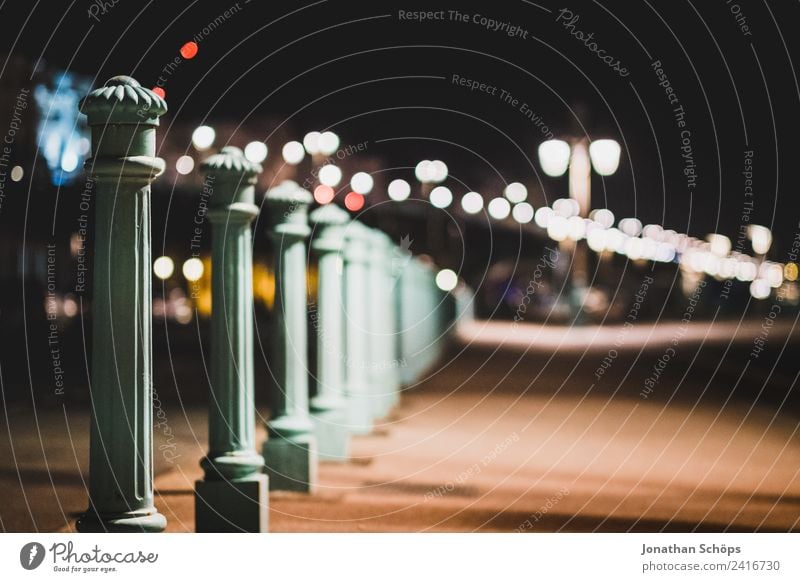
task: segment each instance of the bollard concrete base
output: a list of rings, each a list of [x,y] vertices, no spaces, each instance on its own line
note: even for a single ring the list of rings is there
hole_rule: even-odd
[[[264,475],[256,475],[245,480],[227,481],[197,481],[195,489],[195,505],[196,533],[226,532],[264,533],[268,531],[268,477]]]
[[[317,481],[317,465],[318,457],[316,440],[313,435],[302,435],[294,437],[290,440],[277,435],[270,435],[263,445],[262,454],[265,460],[264,471],[269,478],[269,490],[274,491],[314,492]]]
[[[352,393],[348,395],[347,420],[347,428],[351,434],[364,435],[368,434],[372,431],[375,414],[375,405],[373,400],[370,396],[361,394]]]
[[[76,526],[77,530],[82,533],[139,533],[143,532],[156,533],[164,531],[166,527],[166,518],[153,507],[114,515],[100,515],[92,508],[86,511],[78,520]]]
[[[350,431],[348,430],[346,409],[315,411],[312,404],[311,418],[314,424],[314,432],[316,437],[318,458],[322,461],[342,462],[348,460],[349,454]]]

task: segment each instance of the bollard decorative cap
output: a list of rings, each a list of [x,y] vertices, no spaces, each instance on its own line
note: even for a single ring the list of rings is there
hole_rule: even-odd
[[[221,177],[228,175],[238,178],[243,175],[249,177],[253,177],[262,172],[263,168],[260,164],[252,162],[246,158],[243,152],[240,148],[228,145],[222,148],[220,152],[209,157],[200,164],[200,170],[207,174],[213,174]]]
[[[301,206],[305,206],[310,205],[313,200],[312,194],[299,186],[295,181],[285,180],[275,187],[267,191],[265,198],[266,203],[270,205]]]
[[[105,86],[94,90],[81,100],[79,107],[81,112],[87,115],[89,125],[123,124],[140,124],[158,125],[158,118],[167,112],[167,105],[165,100],[149,89],[142,87],[139,82],[129,76],[117,76],[108,80]]]
[[[372,236],[372,229],[361,222],[357,220],[352,220],[348,226],[345,235],[348,240],[355,240],[369,242]]]
[[[322,206],[311,212],[309,218],[311,223],[320,226],[333,226],[344,225],[350,221],[350,214],[335,204],[330,203]]]

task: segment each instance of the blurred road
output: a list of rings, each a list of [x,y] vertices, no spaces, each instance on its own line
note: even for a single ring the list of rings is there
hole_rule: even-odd
[[[668,326],[638,327],[621,339],[620,328],[584,328],[577,332],[563,328],[474,323],[459,332],[458,339],[436,371],[404,392],[402,405],[369,436],[356,438],[350,463],[322,465],[318,492],[311,496],[283,493],[270,495],[272,531],[800,531],[800,417],[794,392],[800,363],[791,329],[772,329],[766,350],[756,358],[749,356],[758,327],[736,330],[736,323],[698,324],[673,343],[675,329]],[[14,405],[0,420],[0,524],[5,531],[50,531],[68,527],[86,504],[85,481],[89,423],[83,406],[38,411]],[[184,409],[174,403],[163,403],[172,437],[156,430],[157,506],[169,519],[169,531],[193,531],[193,483],[200,475],[198,462],[205,449],[206,425],[204,406],[197,402]],[[169,449],[173,463],[162,452]]]

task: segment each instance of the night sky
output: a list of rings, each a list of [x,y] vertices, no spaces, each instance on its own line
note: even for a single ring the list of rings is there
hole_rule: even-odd
[[[556,136],[614,137],[624,144],[621,168],[612,178],[593,177],[593,205],[701,237],[714,230],[735,238],[748,199],[753,202],[748,219],[776,228],[776,250],[786,246],[797,230],[798,206],[792,169],[797,155],[798,83],[792,62],[799,49],[791,26],[800,16],[798,3],[673,1],[537,3],[520,0],[453,9],[453,5],[321,1],[312,3],[119,1],[104,4],[85,1],[4,4],[1,8],[3,52],[92,76],[98,85],[115,74],[130,74],[149,87],[162,83],[171,109],[161,124],[167,133],[172,123],[241,122],[264,116],[274,117],[299,138],[308,130],[330,128],[342,136],[342,144],[369,143],[368,151],[399,176],[410,179],[412,166],[425,157],[447,160],[457,196],[471,188],[496,196],[504,183],[519,180],[542,188],[531,196],[535,205],[566,195],[566,180],[547,178],[539,169],[535,148],[544,138],[543,124]],[[753,197],[746,197],[743,171],[747,152],[752,151]],[[182,43],[196,39],[199,52],[192,60],[175,60]],[[431,12],[424,21],[413,14],[420,9]]]

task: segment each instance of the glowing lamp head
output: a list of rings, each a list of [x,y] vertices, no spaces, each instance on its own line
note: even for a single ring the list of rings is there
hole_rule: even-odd
[[[541,167],[545,174],[552,177],[558,177],[563,175],[566,171],[569,165],[571,149],[569,144],[562,140],[553,139],[546,141],[539,145],[538,150],[538,155]]]
[[[618,142],[612,139],[593,140],[589,146],[589,152],[592,164],[596,172],[602,176],[608,176],[614,174],[618,168],[620,160],[621,148]]]

